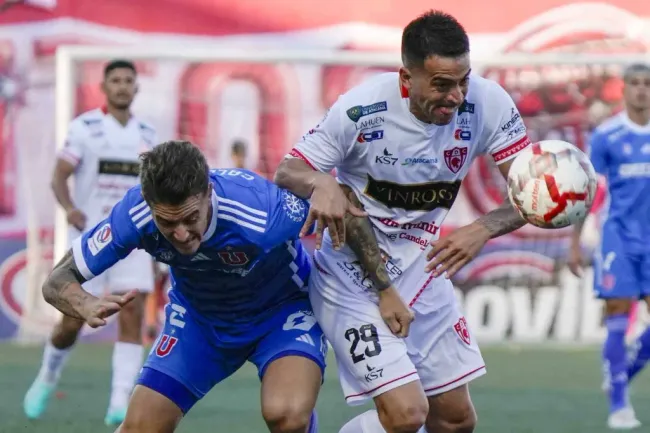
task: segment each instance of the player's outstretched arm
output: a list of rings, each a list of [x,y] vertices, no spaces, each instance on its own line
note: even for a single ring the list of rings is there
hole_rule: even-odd
[[[348,239],[347,244],[353,251],[371,280],[378,294],[380,314],[393,333],[399,337],[408,337],[409,326],[414,316],[393,286],[388,273],[371,222],[367,216],[356,216],[350,213],[346,213],[344,220],[345,231]],[[363,206],[351,189],[345,185],[341,185],[342,190],[352,205],[359,209],[363,209]]]
[[[42,288],[43,295],[46,301],[64,314],[78,319],[85,320],[83,313],[84,306],[90,301],[95,298],[84,290],[81,285],[85,280],[76,266],[71,248],[55,267],[46,280]]]

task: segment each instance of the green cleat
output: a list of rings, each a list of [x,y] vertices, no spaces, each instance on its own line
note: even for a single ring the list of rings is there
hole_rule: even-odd
[[[50,398],[55,388],[55,384],[49,384],[40,380],[37,378],[31,386],[24,398],[23,404],[24,412],[29,419],[38,419],[46,409]]]
[[[126,408],[109,408],[104,421],[107,426],[113,426],[121,424],[124,420],[126,415]]]

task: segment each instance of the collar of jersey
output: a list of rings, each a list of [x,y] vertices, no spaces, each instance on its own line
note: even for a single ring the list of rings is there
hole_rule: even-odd
[[[629,117],[626,112],[622,112],[623,121],[628,128],[636,132],[643,133],[650,133],[650,122],[645,125],[640,125],[632,121]]]
[[[203,237],[203,242],[208,241],[214,234],[216,230],[217,224],[218,203],[219,203],[218,197],[213,188],[212,191],[211,201],[212,211],[212,215],[210,223]]]

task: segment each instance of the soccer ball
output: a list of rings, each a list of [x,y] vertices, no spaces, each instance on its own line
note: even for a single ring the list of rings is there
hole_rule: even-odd
[[[570,143],[559,140],[546,140],[530,145],[515,158],[509,171],[507,182],[508,197],[512,205],[526,221],[538,227],[547,228],[562,228],[584,220],[592,206],[597,187],[597,178],[594,168],[586,155],[579,149]]]

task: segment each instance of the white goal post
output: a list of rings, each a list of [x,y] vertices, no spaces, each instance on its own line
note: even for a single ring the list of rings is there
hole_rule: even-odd
[[[275,49],[228,48],[201,45],[188,47],[144,45],[140,46],[118,46],[76,45],[59,47],[56,53],[55,118],[55,140],[58,151],[64,144],[69,123],[77,114],[77,103],[78,67],[85,62],[102,62],[117,58],[124,58],[138,62],[193,64],[214,63],[278,64],[286,65],[337,66],[396,69],[401,65],[399,52],[384,52],[308,49]],[[526,68],[540,68],[548,66],[561,66],[576,71],[577,76],[584,67],[596,67],[604,70],[610,67],[620,72],[621,66],[637,62],[648,62],[650,58],[647,54],[601,55],[583,55],[572,53],[551,52],[538,54],[490,54],[472,53],[472,68],[480,74],[489,69]],[[53,213],[55,217],[53,254],[55,263],[63,256],[68,247],[68,230],[65,215],[58,205]],[[318,119],[328,107],[318,107],[318,115],[303,116],[298,129],[303,131],[296,133],[294,128],[288,136],[294,140],[307,130],[312,119]],[[33,305],[38,295],[27,296],[21,327],[27,328],[34,314],[39,314]],[[43,247],[38,236],[28,236],[28,251],[42,252]],[[30,283],[27,289],[32,294],[40,294],[40,284],[35,284],[36,278],[29,278]],[[35,273],[42,273],[36,265],[29,264],[27,274],[33,277]],[[161,101],[166,99],[164,86],[157,86],[156,90]],[[296,67],[293,75],[302,75],[303,69]],[[526,275],[537,272],[523,268]],[[32,227],[28,230],[33,233],[40,228]],[[287,150],[291,143],[286,143]],[[98,83],[102,77],[97,77]]]

